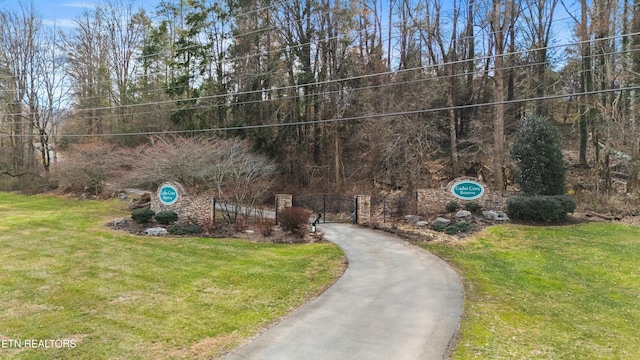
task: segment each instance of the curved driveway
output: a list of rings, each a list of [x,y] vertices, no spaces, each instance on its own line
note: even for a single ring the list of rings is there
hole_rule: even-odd
[[[448,347],[457,330],[463,307],[463,288],[459,276],[445,262],[425,251],[390,235],[350,225],[338,224],[324,224],[319,228],[325,232],[325,237],[342,248],[349,260],[348,269],[340,280],[320,296],[264,332],[251,342],[228,355],[225,359],[265,359],[342,360],[352,359],[357,360],[443,359],[446,355]]]

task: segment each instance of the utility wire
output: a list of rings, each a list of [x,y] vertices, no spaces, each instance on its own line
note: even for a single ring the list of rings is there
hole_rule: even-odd
[[[446,79],[458,77],[467,77],[469,73],[458,73],[454,74],[440,75],[435,76],[397,82],[387,82],[379,84],[344,89],[328,90],[308,95],[313,96],[324,97],[347,92],[352,96],[355,93],[362,91],[418,84],[425,82],[441,81]],[[191,107],[181,107],[180,110],[192,110],[211,111],[218,107],[234,107],[260,103],[281,102],[295,99],[292,97],[273,97],[266,99],[261,99],[238,101],[227,101],[221,104],[214,103],[199,105],[195,105]],[[159,111],[139,111],[121,114],[110,112],[110,113],[93,116],[82,116],[82,120],[105,119],[121,117],[131,117],[156,113]],[[515,70],[522,68],[527,68],[539,65],[547,65],[549,62],[538,62],[536,63],[519,64],[512,66],[504,67],[503,71]],[[146,107],[167,104],[173,105],[175,101],[166,101],[153,103],[135,104],[136,107]],[[477,76],[486,72],[484,70],[479,70],[470,75]],[[177,108],[171,107],[160,111],[165,112],[173,112]],[[223,97],[228,98],[238,98],[237,94],[232,93]],[[269,93],[273,90],[265,89],[261,93]],[[30,121],[24,121],[23,124],[30,124]],[[607,55],[616,54],[619,52],[612,52]],[[113,109],[111,108],[102,108],[100,110]],[[20,122],[13,121],[12,124],[16,124]],[[640,52],[640,49],[634,51]]]
[[[265,89],[261,89],[188,98],[178,99],[172,99],[152,102],[148,102],[141,104],[132,104],[74,109],[78,113],[97,111],[111,111],[153,105],[175,104],[177,102],[184,102],[210,100],[225,99],[247,95],[260,95],[266,92],[274,92],[298,89],[305,87],[312,87],[325,86],[337,83],[374,78],[384,76],[399,76],[403,74],[415,71],[426,72],[432,72],[439,68],[455,65],[465,64],[469,62],[479,62],[493,59],[494,55],[486,55],[478,58],[461,60],[440,64],[433,64],[425,66],[420,66],[394,71],[396,70],[354,76],[313,82],[308,84],[298,84]],[[544,49],[565,48],[582,44],[583,42],[575,42],[573,43],[549,46],[541,48],[524,50],[509,53],[505,53],[505,57],[525,54],[530,53]],[[617,51],[590,55],[590,57],[595,57],[606,55],[626,54],[640,51],[638,48],[628,52]],[[486,72],[482,69],[471,74],[464,72],[452,75],[450,76],[465,76]],[[438,80],[444,78],[444,75],[438,75],[433,77],[425,78],[424,81]],[[389,86],[403,85],[403,81],[400,82],[390,83]],[[539,62],[534,64],[523,64],[522,67],[539,65]],[[322,92],[308,95],[321,96],[325,93]],[[90,100],[92,98],[81,98],[80,101]],[[610,41],[620,36],[610,36]],[[638,35],[638,33],[627,34],[627,36]],[[490,68],[489,73],[498,70]],[[508,70],[510,67],[506,67],[501,70]],[[94,99],[104,99],[104,97],[96,98]],[[518,64],[515,68],[520,67]]]
[[[382,113],[340,118],[334,118],[319,120],[303,121],[269,124],[247,125],[238,126],[190,130],[158,131],[127,133],[85,134],[67,134],[62,136],[73,138],[100,137],[137,136],[146,135],[161,135],[184,134],[191,134],[217,132],[224,132],[255,129],[278,128],[282,127],[345,122],[363,121],[391,117],[396,117],[438,112],[460,109],[487,107],[503,104],[505,105],[554,99],[593,95],[624,91],[640,90],[640,85],[615,89],[600,90],[578,93],[552,95],[541,97],[537,97],[496,102],[472,104],[449,107],[444,107],[406,111]],[[39,137],[39,134],[14,134],[0,133],[0,137],[20,137],[24,138],[35,137]]]
[[[181,99],[178,101],[193,101],[210,99],[235,97],[244,95],[257,94],[266,92],[279,91],[297,88],[304,86],[313,86],[326,85],[332,82],[338,82],[388,75],[397,75],[403,72],[416,70],[425,71],[438,66],[445,66],[457,63],[463,63],[469,61],[482,61],[490,58],[493,56],[485,56],[485,57],[466,60],[462,60],[457,62],[445,64],[436,64],[425,67],[418,67],[400,70],[401,71],[391,71],[354,77],[329,80],[322,82],[318,82],[307,84],[303,84],[286,87],[264,89],[227,94],[209,96],[205,97],[186,99]],[[150,103],[103,107],[97,107],[86,109],[78,109],[78,111],[110,110],[111,111],[126,107],[156,105],[169,104],[173,104],[176,100],[168,100],[163,102],[152,102]],[[394,86],[416,82],[414,81],[409,81],[393,83],[388,84],[388,86]],[[522,54],[536,50],[533,49],[516,52],[511,54]],[[332,93],[334,92],[322,92],[311,95],[318,96]],[[462,73],[449,76],[467,76],[467,73]],[[563,46],[572,46],[572,44],[567,45],[558,45],[546,48],[551,48]],[[422,81],[428,81],[433,80],[433,78],[427,78]],[[244,103],[231,103],[231,105],[241,105]],[[617,38],[618,35],[609,37],[611,39]],[[90,98],[82,98],[79,100],[90,100]],[[621,36],[629,36],[635,34],[625,34]],[[591,55],[594,56],[600,56],[603,54]],[[522,66],[532,66],[530,64]],[[273,100],[283,100],[279,98]],[[605,38],[598,40],[607,40]],[[510,54],[505,54],[505,56],[509,56]],[[233,61],[232,58],[227,61]],[[357,90],[360,88],[356,88],[352,90]],[[439,78],[443,78],[441,75]]]

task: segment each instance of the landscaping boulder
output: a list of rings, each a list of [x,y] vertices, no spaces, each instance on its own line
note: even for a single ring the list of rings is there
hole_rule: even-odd
[[[438,217],[432,222],[432,226],[438,227],[439,226],[448,226],[451,222],[451,220],[442,217]]]
[[[404,218],[404,219],[407,223],[414,224],[422,219],[420,218],[422,217],[415,215],[406,215]]]
[[[417,221],[415,224],[415,226],[420,227],[424,227],[430,224],[426,221],[424,221],[420,220],[422,221]]]
[[[465,210],[461,210],[457,212],[456,215],[457,218],[464,218],[470,216],[472,213],[469,211]]]
[[[485,218],[489,220],[498,221],[508,221],[509,219],[507,215],[504,212],[500,211],[483,211],[482,213]]]
[[[159,227],[155,227],[157,228],[149,228],[145,230],[146,234],[152,236],[158,236],[167,235],[168,233],[167,229]]]

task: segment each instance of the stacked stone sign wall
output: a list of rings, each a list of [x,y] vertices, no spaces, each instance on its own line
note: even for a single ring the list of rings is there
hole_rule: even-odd
[[[214,213],[214,199],[210,196],[189,195],[181,184],[173,182],[166,182],[159,187],[156,196],[151,196],[150,209],[157,213],[161,211],[173,211],[178,215],[179,219],[187,219],[195,221],[199,221],[205,218],[213,219]],[[175,199],[172,193],[174,188],[176,190]]]
[[[453,195],[450,188],[455,181],[451,183],[445,188],[433,189],[423,189],[417,190],[417,202],[418,212],[427,215],[445,212],[447,202],[455,201],[463,205],[471,201],[462,200]],[[484,185],[484,192],[482,196],[472,201],[481,205],[483,209],[492,210],[505,210],[507,198],[515,194],[510,193],[492,192]],[[477,182],[477,179],[467,178],[470,180]]]

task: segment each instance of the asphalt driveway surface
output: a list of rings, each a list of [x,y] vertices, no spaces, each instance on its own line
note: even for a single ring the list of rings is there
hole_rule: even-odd
[[[340,246],[347,255],[349,266],[342,278],[319,297],[264,332],[251,342],[228,355],[225,359],[260,359],[345,360],[350,359],[359,360],[442,359],[446,356],[449,345],[456,332],[463,311],[463,288],[459,276],[442,260],[393,236],[351,225],[339,224],[321,224],[320,229],[325,232],[326,238]]]

